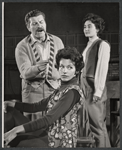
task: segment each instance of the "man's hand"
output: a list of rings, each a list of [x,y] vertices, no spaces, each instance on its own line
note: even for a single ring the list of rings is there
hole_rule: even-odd
[[[43,61],[39,61],[38,65],[38,69],[41,73],[41,71],[45,71],[46,69],[47,63],[48,65],[48,60],[41,60]]]
[[[8,106],[13,107],[15,106],[15,101],[4,101],[4,113],[7,113],[7,108]]]
[[[100,99],[100,97],[94,95],[93,98],[93,103],[95,103],[99,101]]]

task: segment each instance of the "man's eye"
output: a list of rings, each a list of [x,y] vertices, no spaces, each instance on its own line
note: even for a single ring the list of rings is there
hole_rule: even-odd
[[[32,25],[36,25],[38,23],[35,22],[33,23],[32,24]]]
[[[40,24],[43,24],[43,21],[40,21]]]

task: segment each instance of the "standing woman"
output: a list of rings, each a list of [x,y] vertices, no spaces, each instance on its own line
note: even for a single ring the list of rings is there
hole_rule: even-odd
[[[90,119],[90,126],[96,140],[96,147],[111,147],[108,135],[105,121],[106,117],[106,104],[107,96],[106,85],[106,81],[108,70],[110,55],[110,45],[105,41],[100,38],[99,35],[103,31],[105,26],[104,25],[105,23],[103,19],[99,16],[95,14],[91,13],[88,13],[83,20],[83,28],[84,36],[88,38],[88,42],[86,47],[83,52],[83,56],[85,64],[85,66],[82,71],[81,80],[81,87],[84,93],[86,101],[86,104],[88,111]]]

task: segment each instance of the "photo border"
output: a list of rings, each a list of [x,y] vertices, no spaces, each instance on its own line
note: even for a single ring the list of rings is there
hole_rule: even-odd
[[[93,2],[91,3],[98,2],[96,3],[100,2],[102,3],[106,2],[108,3],[115,2],[119,2],[120,6],[119,21],[119,28],[120,26],[119,31],[120,35],[119,40],[120,44],[119,42],[119,69],[120,85],[120,91],[122,91],[122,80],[121,82],[122,76],[122,49],[121,51],[122,45],[122,1],[120,0],[28,0],[30,1],[26,0],[3,0],[1,3],[1,11],[2,13],[0,18],[1,24],[1,29],[2,29],[0,33],[2,38],[1,37],[0,44],[0,45],[2,49],[0,52],[0,56],[1,56],[0,62],[1,66],[0,65],[1,71],[1,79],[0,81],[1,85],[0,89],[1,88],[0,92],[1,96],[1,103],[0,108],[1,106],[1,111],[4,111],[3,110],[3,106],[2,106],[3,104],[2,99],[3,101],[3,97],[4,83],[3,85],[4,78],[3,74],[4,70],[3,61],[4,52],[3,48],[4,50],[4,46],[3,42],[4,44],[3,38],[4,40],[4,31],[3,33],[4,28],[4,24],[2,20],[4,16],[3,11],[3,6],[4,8],[3,3],[6,2],[29,2],[27,3],[32,2],[64,2],[62,3],[69,2],[82,2],[86,3]],[[122,109],[121,111],[122,106],[121,102],[122,98],[122,92],[120,92],[120,126],[122,126],[122,121],[121,117]],[[113,148],[115,147],[107,148],[105,149],[110,149],[112,148],[114,150],[118,149],[116,150],[122,149],[122,143],[120,140],[120,148]],[[1,122],[0,129],[1,127],[1,132],[3,132],[2,129],[2,112],[1,113],[0,117]],[[122,139],[122,128],[120,128],[120,139]],[[79,150],[81,149],[85,149],[83,148],[76,148],[75,149]],[[0,148],[2,148],[2,143],[1,141],[0,143],[1,143]],[[90,148],[84,148],[87,150],[92,149]],[[31,148],[23,148],[28,150]],[[103,150],[106,148],[101,148],[99,149]],[[39,148],[34,148],[34,150],[37,149]],[[1,140],[2,142],[2,137],[1,135]],[[91,148],[94,149],[98,149],[96,148]],[[48,148],[46,149],[50,149],[52,148]],[[4,149],[6,149],[5,147]],[[19,149],[21,149],[20,147]],[[42,147],[41,149],[43,149]],[[65,149],[64,147],[63,149]]]

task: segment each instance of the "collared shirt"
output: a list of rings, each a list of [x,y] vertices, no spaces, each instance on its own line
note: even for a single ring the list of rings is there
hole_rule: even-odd
[[[34,38],[34,37],[31,33],[31,37],[34,44],[35,42],[35,46],[39,53],[39,54],[42,58],[42,60],[48,60],[50,55],[50,39],[48,35],[46,33],[47,39],[46,37],[46,41],[42,42],[44,41],[40,41]]]
[[[95,38],[92,40],[88,41],[87,45],[84,51],[83,52],[83,59],[85,63],[86,55],[86,54],[88,50],[93,43],[95,41],[99,39],[97,36],[96,38]]]
[[[108,43],[104,41],[102,41],[102,43],[100,45],[98,53],[98,60],[96,68],[94,83],[95,85],[95,90],[94,95],[100,97],[101,97],[102,94],[104,89],[107,75],[109,63],[110,55],[110,47]],[[96,38],[88,42],[88,43],[83,53],[83,58],[85,63],[86,56],[86,53],[91,45],[99,38],[97,36]]]

